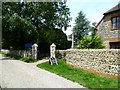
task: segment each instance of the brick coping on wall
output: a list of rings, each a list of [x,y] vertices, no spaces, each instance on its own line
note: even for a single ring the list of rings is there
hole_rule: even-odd
[[[87,50],[92,51],[120,51],[120,49],[67,49],[68,52],[69,51],[77,51],[75,50],[82,51],[89,51]],[[61,51],[66,51],[66,50],[58,50]]]
[[[89,69],[80,67],[72,64],[67,64],[75,68],[77,68],[81,70],[88,71],[86,72],[94,73],[100,75],[109,77],[113,78],[117,78],[120,79],[120,75],[116,75],[104,73],[99,71],[99,72],[95,70],[91,69],[93,70]]]

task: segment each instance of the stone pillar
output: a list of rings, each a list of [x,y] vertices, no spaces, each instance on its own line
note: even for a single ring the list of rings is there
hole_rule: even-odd
[[[37,44],[33,44],[32,47],[32,57],[33,59],[37,59],[37,49],[38,45]]]
[[[55,55],[56,46],[53,42],[51,46],[50,44],[50,58],[49,63],[51,63],[51,65],[58,65]]]
[[[50,47],[50,58],[55,58],[55,54],[56,46],[53,42],[52,45]]]

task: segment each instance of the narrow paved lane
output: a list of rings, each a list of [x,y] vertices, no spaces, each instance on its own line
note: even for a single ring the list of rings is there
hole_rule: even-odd
[[[0,54],[0,72],[1,70],[0,75],[0,86],[3,88],[83,88],[83,86],[81,86],[78,84],[68,80],[64,78],[49,72],[36,67],[35,65],[27,63],[17,60],[11,60],[6,58],[6,59],[2,56]]]

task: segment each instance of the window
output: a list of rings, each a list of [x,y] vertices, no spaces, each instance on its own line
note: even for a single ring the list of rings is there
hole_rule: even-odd
[[[116,17],[113,17],[112,20],[112,29],[120,29],[120,16]]]
[[[120,49],[120,42],[110,42],[110,48],[113,49]]]

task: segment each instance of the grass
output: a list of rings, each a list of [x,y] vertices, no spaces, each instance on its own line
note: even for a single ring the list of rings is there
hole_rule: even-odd
[[[78,83],[82,85],[91,89],[102,88],[106,88],[105,90],[108,88],[114,88],[114,90],[116,90],[118,87],[118,79],[116,78],[112,78],[103,76],[96,74],[81,70],[77,68],[75,68],[69,65],[63,60],[58,60],[58,65],[51,65],[47,62],[40,64],[37,65],[37,67],[41,68],[56,74],[66,78],[73,81]]]
[[[18,55],[10,54],[11,53],[0,52],[0,54],[2,54],[8,57],[9,57],[23,61],[29,63],[37,62],[37,60],[35,59],[22,57]]]

